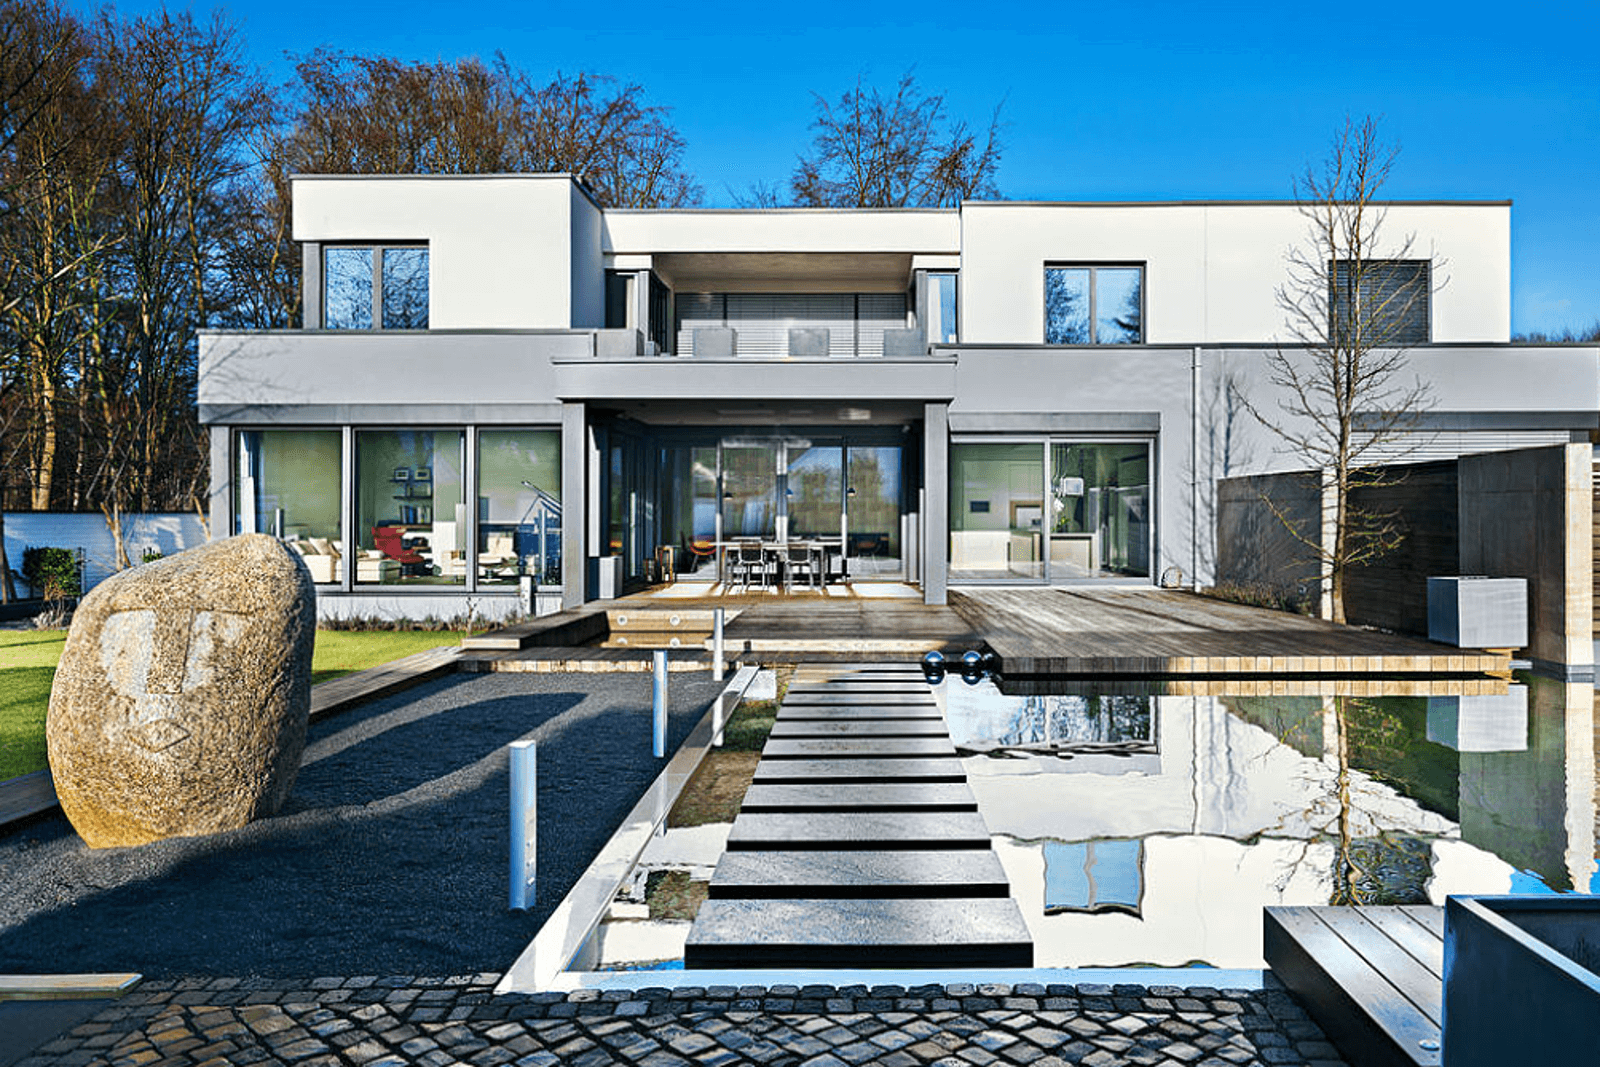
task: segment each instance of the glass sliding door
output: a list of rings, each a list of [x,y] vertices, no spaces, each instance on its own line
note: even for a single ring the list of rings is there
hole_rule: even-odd
[[[1018,443],[953,443],[950,448],[950,550],[949,573],[952,580],[1039,579],[1044,577],[1043,546],[1044,498],[1044,444],[1037,441]]]
[[[722,514],[721,535],[724,540],[742,537],[773,539],[777,536],[777,485],[778,447],[771,445],[738,445],[724,444],[721,451]]]
[[[901,475],[901,448],[897,446],[865,446],[851,445],[848,450],[849,473],[846,499],[848,572],[852,578],[893,578],[903,576],[900,522],[902,494]]]
[[[1050,501],[1049,572],[1052,582],[1086,577],[1149,576],[1151,531],[1150,446],[1148,442],[1107,443],[1091,442],[1054,442],[1050,447]]]
[[[718,448],[713,446],[671,445],[661,447],[658,454],[661,531],[661,542],[674,548],[674,568],[678,578],[714,579],[716,573],[714,544],[717,532],[718,496]]]
[[[786,497],[789,537],[799,539],[838,539],[842,534],[841,515],[843,493],[842,448],[837,445],[791,446],[787,447],[787,474]]]

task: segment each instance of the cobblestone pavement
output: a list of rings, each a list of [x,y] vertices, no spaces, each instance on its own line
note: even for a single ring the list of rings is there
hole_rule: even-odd
[[[498,974],[441,978],[234,979],[151,981],[21,1061],[19,1067],[289,1064],[295,1067],[448,1067],[457,1063],[483,1067],[605,1067],[732,1067],[738,1065],[817,1067],[1012,1067],[1271,1064],[1343,1067],[1336,1051],[1285,992],[1119,985],[805,986],[681,988],[491,996]]]

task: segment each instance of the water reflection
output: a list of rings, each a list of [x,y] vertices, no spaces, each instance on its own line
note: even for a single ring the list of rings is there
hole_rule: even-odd
[[[1523,684],[1471,681],[1452,694],[1411,682],[1394,688],[1414,695],[1371,696],[1371,682],[1321,692],[1302,684],[1294,696],[1088,692],[1005,696],[991,683],[938,685],[954,738],[967,752],[968,777],[1032,931],[1039,966],[1180,965],[1261,966],[1261,907],[1275,904],[1441,903],[1447,894],[1596,889],[1593,688],[1528,678]]]

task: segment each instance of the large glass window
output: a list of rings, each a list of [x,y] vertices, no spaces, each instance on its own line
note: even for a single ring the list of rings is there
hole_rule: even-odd
[[[364,430],[356,432],[356,537],[360,549],[355,580],[363,584],[464,584],[467,562],[464,468],[465,436],[462,431],[406,430]]]
[[[369,247],[329,246],[323,253],[323,326],[328,329],[427,329],[429,324],[429,250],[424,247]]]
[[[929,344],[954,344],[958,339],[957,304],[957,273],[929,273],[928,278],[928,322],[926,326],[926,335]]]
[[[1150,514],[1149,444],[1145,442],[1121,443],[1053,443],[1050,451],[1050,501],[1049,574],[1053,581],[1084,577],[1149,576]]]
[[[481,430],[478,435],[478,584],[514,585],[522,574],[532,575],[540,586],[561,582],[561,535],[562,523],[560,433],[555,430]]]
[[[1138,344],[1143,342],[1143,266],[1102,266],[1086,265],[1050,267],[1045,270],[1046,344]]]
[[[1430,303],[1429,262],[1423,261],[1383,260],[1337,260],[1331,266],[1331,332],[1336,339],[1366,347],[1388,347],[1427,343],[1430,338]]]
[[[304,559],[316,583],[337,583],[343,578],[341,505],[342,501],[342,433],[337,430],[263,430],[239,432],[236,443],[237,475],[234,509],[234,533],[266,533],[280,538]]]
[[[953,444],[950,449],[950,551],[949,572],[952,579],[1036,579],[1043,578],[1044,452],[1040,442]]]

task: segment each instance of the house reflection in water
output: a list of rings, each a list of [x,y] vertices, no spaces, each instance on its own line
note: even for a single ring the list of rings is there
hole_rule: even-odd
[[[1208,965],[1235,968],[1261,967],[1261,907],[1282,904],[1326,904],[1341,897],[1368,902],[1441,904],[1447,894],[1596,888],[1593,687],[1526,678],[1525,704],[1515,686],[1480,697],[1484,682],[1446,701],[1437,696],[1186,696],[1086,693],[1011,698],[986,681],[972,687],[954,678],[938,686],[956,742],[968,751],[968,777],[1035,939],[1038,966]]]

